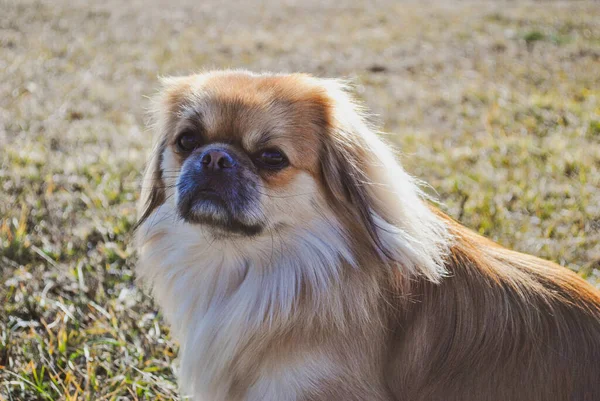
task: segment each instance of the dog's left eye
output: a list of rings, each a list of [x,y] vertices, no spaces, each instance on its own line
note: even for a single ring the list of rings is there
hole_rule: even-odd
[[[269,169],[280,169],[285,167],[290,163],[284,153],[277,149],[267,149],[258,153],[254,158],[255,162],[259,167]]]

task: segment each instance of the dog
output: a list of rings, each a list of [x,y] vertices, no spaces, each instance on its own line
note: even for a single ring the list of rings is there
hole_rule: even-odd
[[[592,286],[567,269],[550,262],[503,248],[450,219],[429,201],[365,118],[364,110],[341,81],[300,74],[259,74],[243,71],[219,71],[162,80],[163,87],[153,103],[154,129],[158,137],[144,176],[136,237],[139,259],[136,269],[138,278],[148,286],[180,344],[179,379],[182,395],[196,401],[589,401],[600,399],[600,296]]]

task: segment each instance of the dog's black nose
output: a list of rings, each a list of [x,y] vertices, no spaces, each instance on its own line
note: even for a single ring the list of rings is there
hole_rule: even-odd
[[[200,160],[204,167],[209,170],[219,170],[232,168],[235,164],[234,160],[230,154],[223,150],[209,149],[202,154]]]

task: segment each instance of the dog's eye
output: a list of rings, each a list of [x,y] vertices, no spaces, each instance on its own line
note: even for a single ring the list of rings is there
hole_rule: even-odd
[[[254,159],[256,164],[261,168],[272,169],[280,169],[285,167],[289,164],[288,160],[284,154],[280,150],[274,149],[267,149],[258,153]]]
[[[176,143],[177,147],[180,152],[190,152],[199,147],[200,143],[198,136],[193,133],[189,132],[183,132],[178,138]]]

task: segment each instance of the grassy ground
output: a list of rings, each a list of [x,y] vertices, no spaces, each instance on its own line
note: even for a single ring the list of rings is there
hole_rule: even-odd
[[[155,92],[157,75],[183,74],[204,68],[227,67],[311,72],[323,76],[350,76],[357,82],[356,91],[379,116],[390,140],[402,148],[403,162],[409,171],[430,183],[448,212],[469,226],[507,246],[557,261],[600,285],[600,6],[596,3],[475,4],[450,2],[422,6],[387,0],[343,6],[336,2],[274,2],[250,6],[195,1],[173,7],[163,0],[121,2],[113,0],[92,7],[83,1],[0,1],[0,265],[0,400],[64,400],[175,399],[176,390],[172,368],[176,347],[150,299],[134,287],[131,235],[142,166],[151,141],[143,122],[147,96]]]

